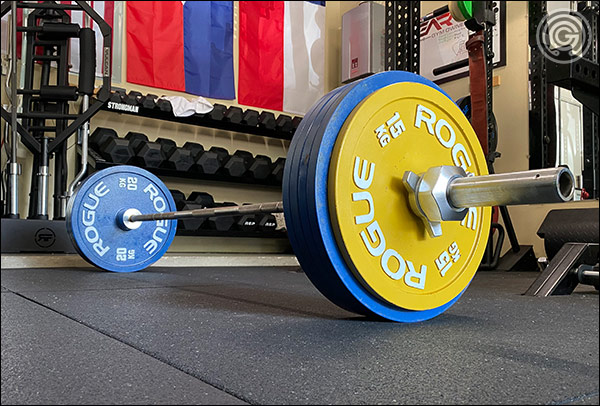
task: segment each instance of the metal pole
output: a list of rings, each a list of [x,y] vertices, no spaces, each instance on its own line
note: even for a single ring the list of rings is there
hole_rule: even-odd
[[[483,206],[498,206],[532,204],[563,202],[572,200],[574,180],[572,173],[566,168],[560,167],[547,169],[500,174],[459,178],[451,182],[448,186],[447,193],[450,204],[457,208],[463,208]]]
[[[70,197],[73,195],[75,188],[79,182],[85,175],[87,171],[88,151],[89,123],[89,121],[85,121],[82,125],[78,130],[78,135],[81,141],[81,169],[75,177],[71,183],[68,188],[67,196]],[[81,109],[84,113],[89,107],[89,95],[84,94],[83,96]],[[67,199],[63,199],[63,206],[61,209],[62,212],[66,213]]]
[[[265,213],[279,213],[283,212],[283,201],[276,202],[262,203],[239,206],[229,206],[182,211],[147,214],[137,214],[129,216],[125,216],[124,221],[132,222],[145,221],[161,220],[178,219],[194,217],[209,217],[218,216],[239,215]]]
[[[42,218],[46,219],[48,215],[47,201],[48,197],[48,188],[49,166],[48,159],[49,161],[48,148],[48,137],[42,137],[40,141],[41,150],[40,151],[40,164],[38,168],[37,178],[38,186],[37,209],[35,214],[37,218]]]
[[[550,168],[550,169],[471,177],[461,176],[449,178],[447,183],[446,192],[440,199],[447,200],[450,211],[469,207],[505,205],[535,204],[571,201],[574,191],[574,178],[569,168]],[[139,227],[139,222],[145,221],[169,220],[196,217],[206,217],[265,213],[283,213],[283,201],[238,206],[230,206],[160,213],[143,214],[133,208],[120,211],[116,215],[116,220],[120,227],[126,230],[131,230]],[[441,220],[461,220],[464,215],[453,218],[448,218],[442,213],[437,213]],[[429,217],[418,208],[417,214],[424,215],[427,220],[440,221]],[[410,174],[416,176],[413,172],[408,172],[404,175]]]
[[[18,208],[18,187],[19,165],[17,159],[17,146],[18,142],[17,123],[17,77],[16,73],[17,61],[17,47],[16,43],[17,35],[17,2],[12,0],[11,9],[12,28],[11,43],[12,58],[11,81],[11,128],[12,132],[11,137],[11,161],[9,166],[10,202],[9,215],[12,217],[19,217]]]

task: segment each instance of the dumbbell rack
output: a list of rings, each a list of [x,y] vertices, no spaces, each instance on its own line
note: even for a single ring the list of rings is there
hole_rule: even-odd
[[[282,114],[277,117],[273,113],[263,112],[271,117],[272,123],[285,117],[289,124],[285,130],[278,126],[272,128],[259,122],[253,125],[245,122],[237,123],[229,121],[224,114],[216,120],[212,114],[196,114],[186,117],[177,117],[170,111],[165,111],[157,105],[153,108],[149,108],[141,104],[137,97],[130,95],[125,100],[123,92],[113,92],[109,98],[110,102],[103,105],[101,109],[107,111],[198,126],[286,140],[291,140],[294,132],[302,117],[292,117]],[[195,171],[180,171],[162,167],[145,169],[160,177],[183,178],[242,184],[251,184],[269,187],[281,188],[281,184],[272,179],[258,180],[249,177],[237,178],[230,177],[220,173],[214,174],[206,174]],[[177,229],[177,236],[230,237],[255,238],[288,238],[285,230],[262,231],[258,230],[246,231],[235,229],[223,231],[201,228],[197,230],[189,230]],[[105,159],[97,152],[91,146],[88,153],[88,162],[91,170],[100,170],[122,164],[110,162]],[[255,115],[261,115],[258,111]],[[79,147],[77,153],[81,153]],[[245,114],[248,110],[241,112]],[[215,107],[225,107],[219,105]]]
[[[178,229],[176,236],[193,236],[216,237],[235,237],[258,238],[287,238],[287,234],[285,230],[263,231],[249,231],[233,230],[223,231],[208,229],[202,229],[193,231]],[[214,175],[200,174],[197,172],[182,172],[165,168],[143,168],[160,177],[186,178],[207,180],[210,181],[225,181],[229,183],[250,184],[254,184],[279,188],[282,186],[273,183],[261,182],[247,178],[234,181],[230,178],[220,175]],[[88,167],[90,173],[111,167],[122,165],[117,163],[108,162],[103,158],[95,150],[90,147],[88,151]],[[81,155],[81,147],[77,145],[77,153]]]
[[[188,171],[184,172],[162,167],[156,168],[145,167],[146,170],[160,177],[167,177],[193,179],[197,180],[222,182],[242,184],[248,184],[279,188],[282,185],[268,179],[262,181],[247,177],[241,178],[236,178],[230,177],[220,174],[205,174],[195,171]],[[115,166],[122,165],[122,164],[110,162],[101,157],[99,153],[90,147],[88,151],[88,162],[91,172]],[[81,148],[77,145],[77,154],[81,155]]]
[[[233,230],[223,231],[207,229],[202,229],[195,231],[177,229],[176,236],[193,236],[216,237],[237,237],[260,238],[287,238],[287,232],[282,230],[270,231],[271,232],[255,231],[247,231]]]
[[[224,116],[219,119],[214,119],[209,113],[205,114],[196,114],[186,117],[177,117],[172,112],[164,111],[157,107],[151,108],[147,108],[139,103],[132,104],[124,103],[109,102],[101,106],[103,110],[124,114],[128,114],[143,117],[182,123],[185,124],[230,131],[250,134],[286,140],[291,140],[295,129],[293,125],[289,132],[276,128],[268,128],[259,123],[255,125],[250,125],[243,123],[234,123],[227,120]],[[297,116],[293,118],[281,113],[276,119],[273,114],[273,121],[280,117],[288,117],[298,123],[302,117]],[[114,100],[119,97],[113,92],[110,98]]]

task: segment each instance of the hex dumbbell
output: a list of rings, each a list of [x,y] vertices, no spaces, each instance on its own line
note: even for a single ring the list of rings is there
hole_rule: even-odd
[[[151,168],[159,168],[164,159],[160,144],[154,142],[150,142],[145,134],[136,132],[130,132],[124,137],[129,141],[135,155],[134,162],[139,166]]]
[[[196,161],[196,166],[199,172],[205,174],[213,175],[217,173],[221,168],[225,157],[229,156],[227,150],[217,147],[211,147],[210,150],[200,152]]]
[[[255,180],[259,181],[263,181],[267,179],[271,173],[273,164],[270,157],[263,155],[256,155],[247,171],[249,177]]]
[[[183,207],[185,203],[185,197],[184,193],[178,190],[173,190],[171,189],[169,190],[172,196],[176,206],[177,210],[183,210]]]
[[[220,216],[208,217],[207,221],[206,223],[209,229],[220,231],[230,231],[236,222],[238,217],[233,215],[231,216]],[[223,202],[221,203],[215,203],[214,207],[218,207],[237,206],[236,203],[230,202]]]
[[[153,109],[156,107],[156,103],[158,98],[158,96],[153,94],[146,94],[148,95],[143,95],[138,98],[138,102],[140,103],[142,107],[149,109]]]
[[[99,150],[100,155],[106,160],[113,163],[123,164],[127,164],[134,156],[133,150],[131,148],[128,140],[121,138],[115,137],[111,137],[104,142],[104,143],[100,145]]]
[[[227,109],[227,111],[225,114],[225,120],[234,124],[238,124],[242,122],[243,116],[243,110],[240,108],[236,106],[232,106]]]
[[[286,158],[280,157],[273,163],[271,172],[269,176],[269,177],[273,183],[277,184],[281,184],[282,182],[284,170],[285,166]]]
[[[257,127],[259,119],[259,115],[258,111],[250,109],[247,109],[243,114],[242,120],[242,124],[253,127]]]
[[[258,123],[259,127],[269,130],[274,130],[276,127],[276,120],[274,114],[270,112],[262,111],[264,112],[261,112],[258,118]]]
[[[231,177],[236,178],[240,178],[244,176],[250,167],[254,159],[252,154],[247,151],[237,150],[234,154],[224,161],[223,166],[223,173]]]
[[[89,145],[95,149],[99,150],[99,147],[106,142],[109,138],[117,138],[118,136],[115,130],[113,129],[102,127],[97,127],[92,133],[89,138]]]

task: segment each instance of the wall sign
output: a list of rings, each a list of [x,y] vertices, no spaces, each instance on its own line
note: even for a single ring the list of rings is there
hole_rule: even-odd
[[[439,84],[459,78],[468,76],[468,66],[453,71],[438,75],[433,74],[434,69],[456,62],[467,59],[468,55],[465,44],[468,39],[469,31],[462,22],[456,22],[448,12],[433,18],[425,18],[421,20],[420,35],[420,74],[425,77]],[[506,3],[500,1],[496,13],[496,24],[493,28],[494,67],[506,66],[506,35],[505,31],[506,11]]]

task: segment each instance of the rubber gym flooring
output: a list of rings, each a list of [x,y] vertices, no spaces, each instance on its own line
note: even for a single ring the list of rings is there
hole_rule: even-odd
[[[1,404],[491,404],[599,404],[599,295],[592,287],[580,287],[570,296],[536,298],[521,296],[538,273],[479,272],[461,299],[445,313],[429,321],[416,324],[402,324],[366,319],[339,309],[323,298],[298,268],[154,268],[138,273],[118,274],[85,269],[2,269]]]

